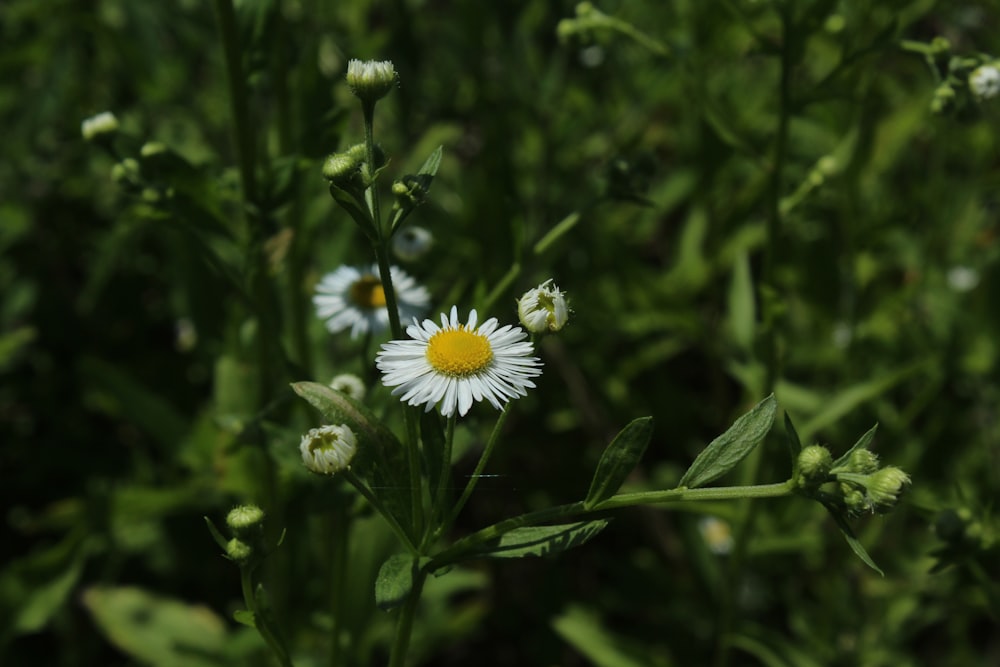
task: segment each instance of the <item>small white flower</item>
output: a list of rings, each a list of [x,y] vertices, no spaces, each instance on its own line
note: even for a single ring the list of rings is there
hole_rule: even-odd
[[[348,468],[357,450],[357,442],[356,437],[352,430],[346,425],[329,425],[312,429],[301,438],[300,450],[304,463],[311,472],[331,475]]]
[[[698,522],[698,527],[706,544],[711,552],[715,554],[722,555],[728,554],[732,549],[734,543],[731,528],[728,522],[722,520],[712,516],[708,516],[701,518]]]
[[[354,59],[349,61],[346,77],[348,84],[354,94],[365,102],[372,103],[385,96],[391,89],[396,80],[396,73],[392,61],[362,61]]]
[[[318,316],[326,321],[326,327],[332,334],[350,328],[352,339],[370,332],[374,333],[387,329],[389,322],[385,296],[377,265],[366,267],[354,267],[345,265],[324,276],[317,286],[313,301]],[[401,320],[407,320],[422,314],[429,305],[430,294],[404,271],[396,267],[389,267]]]
[[[568,320],[569,311],[562,291],[549,279],[537,287],[527,291],[518,301],[518,314],[521,324],[531,333],[554,332],[561,330]]]
[[[361,401],[366,393],[366,388],[362,379],[355,375],[351,374],[339,374],[332,379],[330,383],[330,387],[335,390],[340,392],[357,401]]]
[[[477,313],[472,309],[467,324],[460,324],[456,307],[452,307],[449,317],[441,314],[441,326],[428,319],[419,324],[415,318],[406,331],[411,340],[394,340],[382,345],[376,360],[384,385],[395,388],[392,393],[411,406],[424,405],[429,412],[439,402],[442,414],[447,417],[456,412],[464,417],[474,401],[488,400],[497,410],[510,400],[527,394],[526,389],[536,386],[529,378],[541,375],[541,362],[532,355],[534,349],[522,328],[508,325],[499,328],[497,318],[491,318],[477,328]]]
[[[973,71],[969,77],[968,83],[971,90],[976,97],[980,99],[988,99],[996,96],[1000,91],[1000,71],[996,66],[990,65],[982,65]]]
[[[392,249],[395,255],[402,261],[415,261],[426,255],[433,245],[434,240],[431,232],[424,228],[417,226],[409,226],[399,231],[392,239]]]
[[[966,292],[975,288],[979,282],[979,273],[973,268],[965,266],[955,266],[948,270],[946,277],[947,284],[953,291],[960,292]]]
[[[91,141],[102,135],[112,134],[118,130],[119,126],[118,120],[112,112],[105,111],[82,121],[81,128],[82,135],[85,140]]]

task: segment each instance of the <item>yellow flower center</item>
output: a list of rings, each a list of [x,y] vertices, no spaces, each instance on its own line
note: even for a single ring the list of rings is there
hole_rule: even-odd
[[[489,365],[493,358],[493,353],[487,338],[477,333],[470,332],[464,328],[441,331],[433,335],[428,342],[426,357],[430,364],[438,371],[446,375],[457,377],[464,377],[478,373]]]
[[[370,275],[365,275],[360,278],[350,286],[350,298],[353,303],[361,308],[374,310],[386,306],[385,292],[380,281],[377,277]]]

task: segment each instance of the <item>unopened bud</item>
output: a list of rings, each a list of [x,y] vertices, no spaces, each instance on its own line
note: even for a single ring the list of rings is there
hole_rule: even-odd
[[[347,425],[328,425],[312,429],[301,438],[300,451],[306,467],[314,473],[332,475],[348,468],[357,450],[356,436]]]
[[[549,279],[537,287],[527,291],[518,301],[518,315],[521,323],[530,333],[557,332],[563,328],[568,320],[569,311],[563,292]]]
[[[872,503],[874,511],[887,512],[894,507],[905,486],[911,482],[908,475],[900,469],[893,466],[887,466],[869,476],[867,488],[868,496]]]
[[[226,518],[227,525],[238,535],[245,535],[249,532],[258,529],[262,524],[264,517],[264,513],[262,509],[255,505],[240,505],[232,509],[228,514]]]
[[[353,58],[348,64],[346,79],[353,93],[366,104],[373,104],[390,92],[396,80],[396,73],[392,61],[362,61]]]
[[[86,119],[81,123],[81,131],[83,138],[87,141],[93,141],[102,137],[109,137],[118,131],[119,127],[119,122],[113,113],[106,111]]]
[[[846,466],[848,471],[851,472],[864,475],[871,474],[878,470],[879,460],[877,455],[866,449],[855,449],[848,458]]]
[[[250,545],[237,538],[233,538],[227,543],[226,552],[227,557],[241,565],[248,563],[253,556],[253,550]]]
[[[832,456],[827,448],[819,445],[812,445],[802,449],[798,457],[798,467],[800,475],[798,482],[799,486],[815,486],[827,481],[832,465]]]

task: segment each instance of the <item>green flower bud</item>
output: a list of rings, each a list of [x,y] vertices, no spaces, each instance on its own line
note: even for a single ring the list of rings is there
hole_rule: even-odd
[[[81,131],[83,138],[87,141],[94,141],[103,138],[107,138],[115,134],[119,128],[119,122],[113,113],[106,111],[86,119],[81,123]]]
[[[336,153],[328,156],[322,168],[322,173],[324,178],[331,182],[340,184],[350,180],[358,171],[361,161],[350,153]]]
[[[797,462],[799,473],[798,485],[801,487],[820,485],[827,480],[832,466],[832,456],[828,448],[818,445],[812,445],[801,449]]]
[[[849,515],[857,517],[870,509],[870,504],[864,492],[848,484],[841,484],[842,497],[844,505]]]
[[[330,385],[331,388],[344,394],[356,401],[361,401],[366,393],[366,387],[362,379],[355,375],[351,374],[340,374],[331,379]]]
[[[950,42],[947,38],[938,36],[931,41],[931,47],[935,54],[944,54],[949,52],[951,48]]]
[[[232,509],[228,514],[226,520],[228,526],[238,535],[245,535],[249,532],[260,528],[264,518],[264,513],[262,509],[255,505],[240,505]]]
[[[391,91],[396,79],[396,73],[392,61],[362,61],[353,58],[348,64],[346,79],[353,93],[365,103],[372,105]]]
[[[878,468],[879,461],[877,455],[866,449],[857,449],[851,453],[845,466],[849,472],[865,475],[874,473]]]
[[[942,83],[935,91],[931,104],[931,110],[935,113],[942,113],[950,108],[953,103],[956,96],[955,92],[948,83]]]
[[[237,538],[233,538],[227,543],[226,552],[227,557],[241,565],[248,563],[253,556],[253,550],[250,545]]]
[[[893,466],[888,466],[868,476],[867,495],[873,505],[873,509],[881,513],[890,511],[896,504],[905,486],[910,483],[910,478],[905,472]]]

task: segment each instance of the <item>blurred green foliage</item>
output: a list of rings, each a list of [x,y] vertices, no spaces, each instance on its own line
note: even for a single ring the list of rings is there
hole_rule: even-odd
[[[733,599],[732,665],[982,665],[1000,662],[996,507],[1000,448],[998,184],[998,99],[933,114],[934,71],[900,42],[948,38],[954,55],[999,54],[1000,10],[994,2],[856,1],[603,2],[600,11],[627,26],[576,24],[574,2],[505,2],[246,0],[236,3],[257,155],[257,197],[242,207],[222,49],[211,4],[7,0],[0,9],[0,103],[6,157],[0,164],[0,492],[5,510],[0,542],[0,663],[59,665],[270,664],[259,637],[230,618],[241,605],[237,570],[222,558],[202,522],[243,501],[264,506],[273,538],[287,536],[264,566],[271,604],[302,665],[320,664],[331,652],[330,615],[341,616],[343,664],[383,664],[392,620],[375,608],[373,585],[393,538],[342,486],[311,479],[298,461],[298,438],[317,418],[294,398],[288,383],[352,371],[372,380],[359,343],[329,335],[310,310],[311,285],[338,264],[371,262],[364,238],[330,199],[319,172],[324,156],[358,141],[360,122],[342,77],[349,57],[393,60],[401,83],[379,107],[377,134],[393,176],[415,171],[437,145],[446,147],[429,201],[409,218],[437,238],[432,254],[405,268],[430,288],[437,306],[482,304],[504,276],[514,277],[488,313],[513,322],[515,296],[551,276],[573,299],[570,326],[539,346],[546,368],[537,391],[515,404],[504,443],[456,531],[465,533],[514,513],[582,498],[606,442],[635,417],[653,414],[656,427],[632,488],[671,488],[702,447],[772,387],[806,443],[823,442],[837,455],[877,420],[876,451],[913,477],[912,491],[892,516],[860,520],[856,529],[886,578],[856,561],[819,505],[796,499],[759,504],[740,567],[705,541],[698,518],[711,514],[737,527],[743,509],[726,504],[621,513],[594,541],[561,557],[476,564],[429,581],[414,640],[414,656],[441,665],[707,665],[717,650],[720,608]],[[109,151],[80,139],[81,120],[111,109],[122,124]],[[757,482],[785,480],[788,456],[774,432],[762,449]],[[479,446],[492,423],[487,408],[461,424],[458,446]],[[382,388],[371,391],[376,412],[394,402]],[[330,578],[337,558],[348,561],[346,581]],[[535,245],[568,215],[560,238]],[[782,122],[788,142],[776,152]]]

